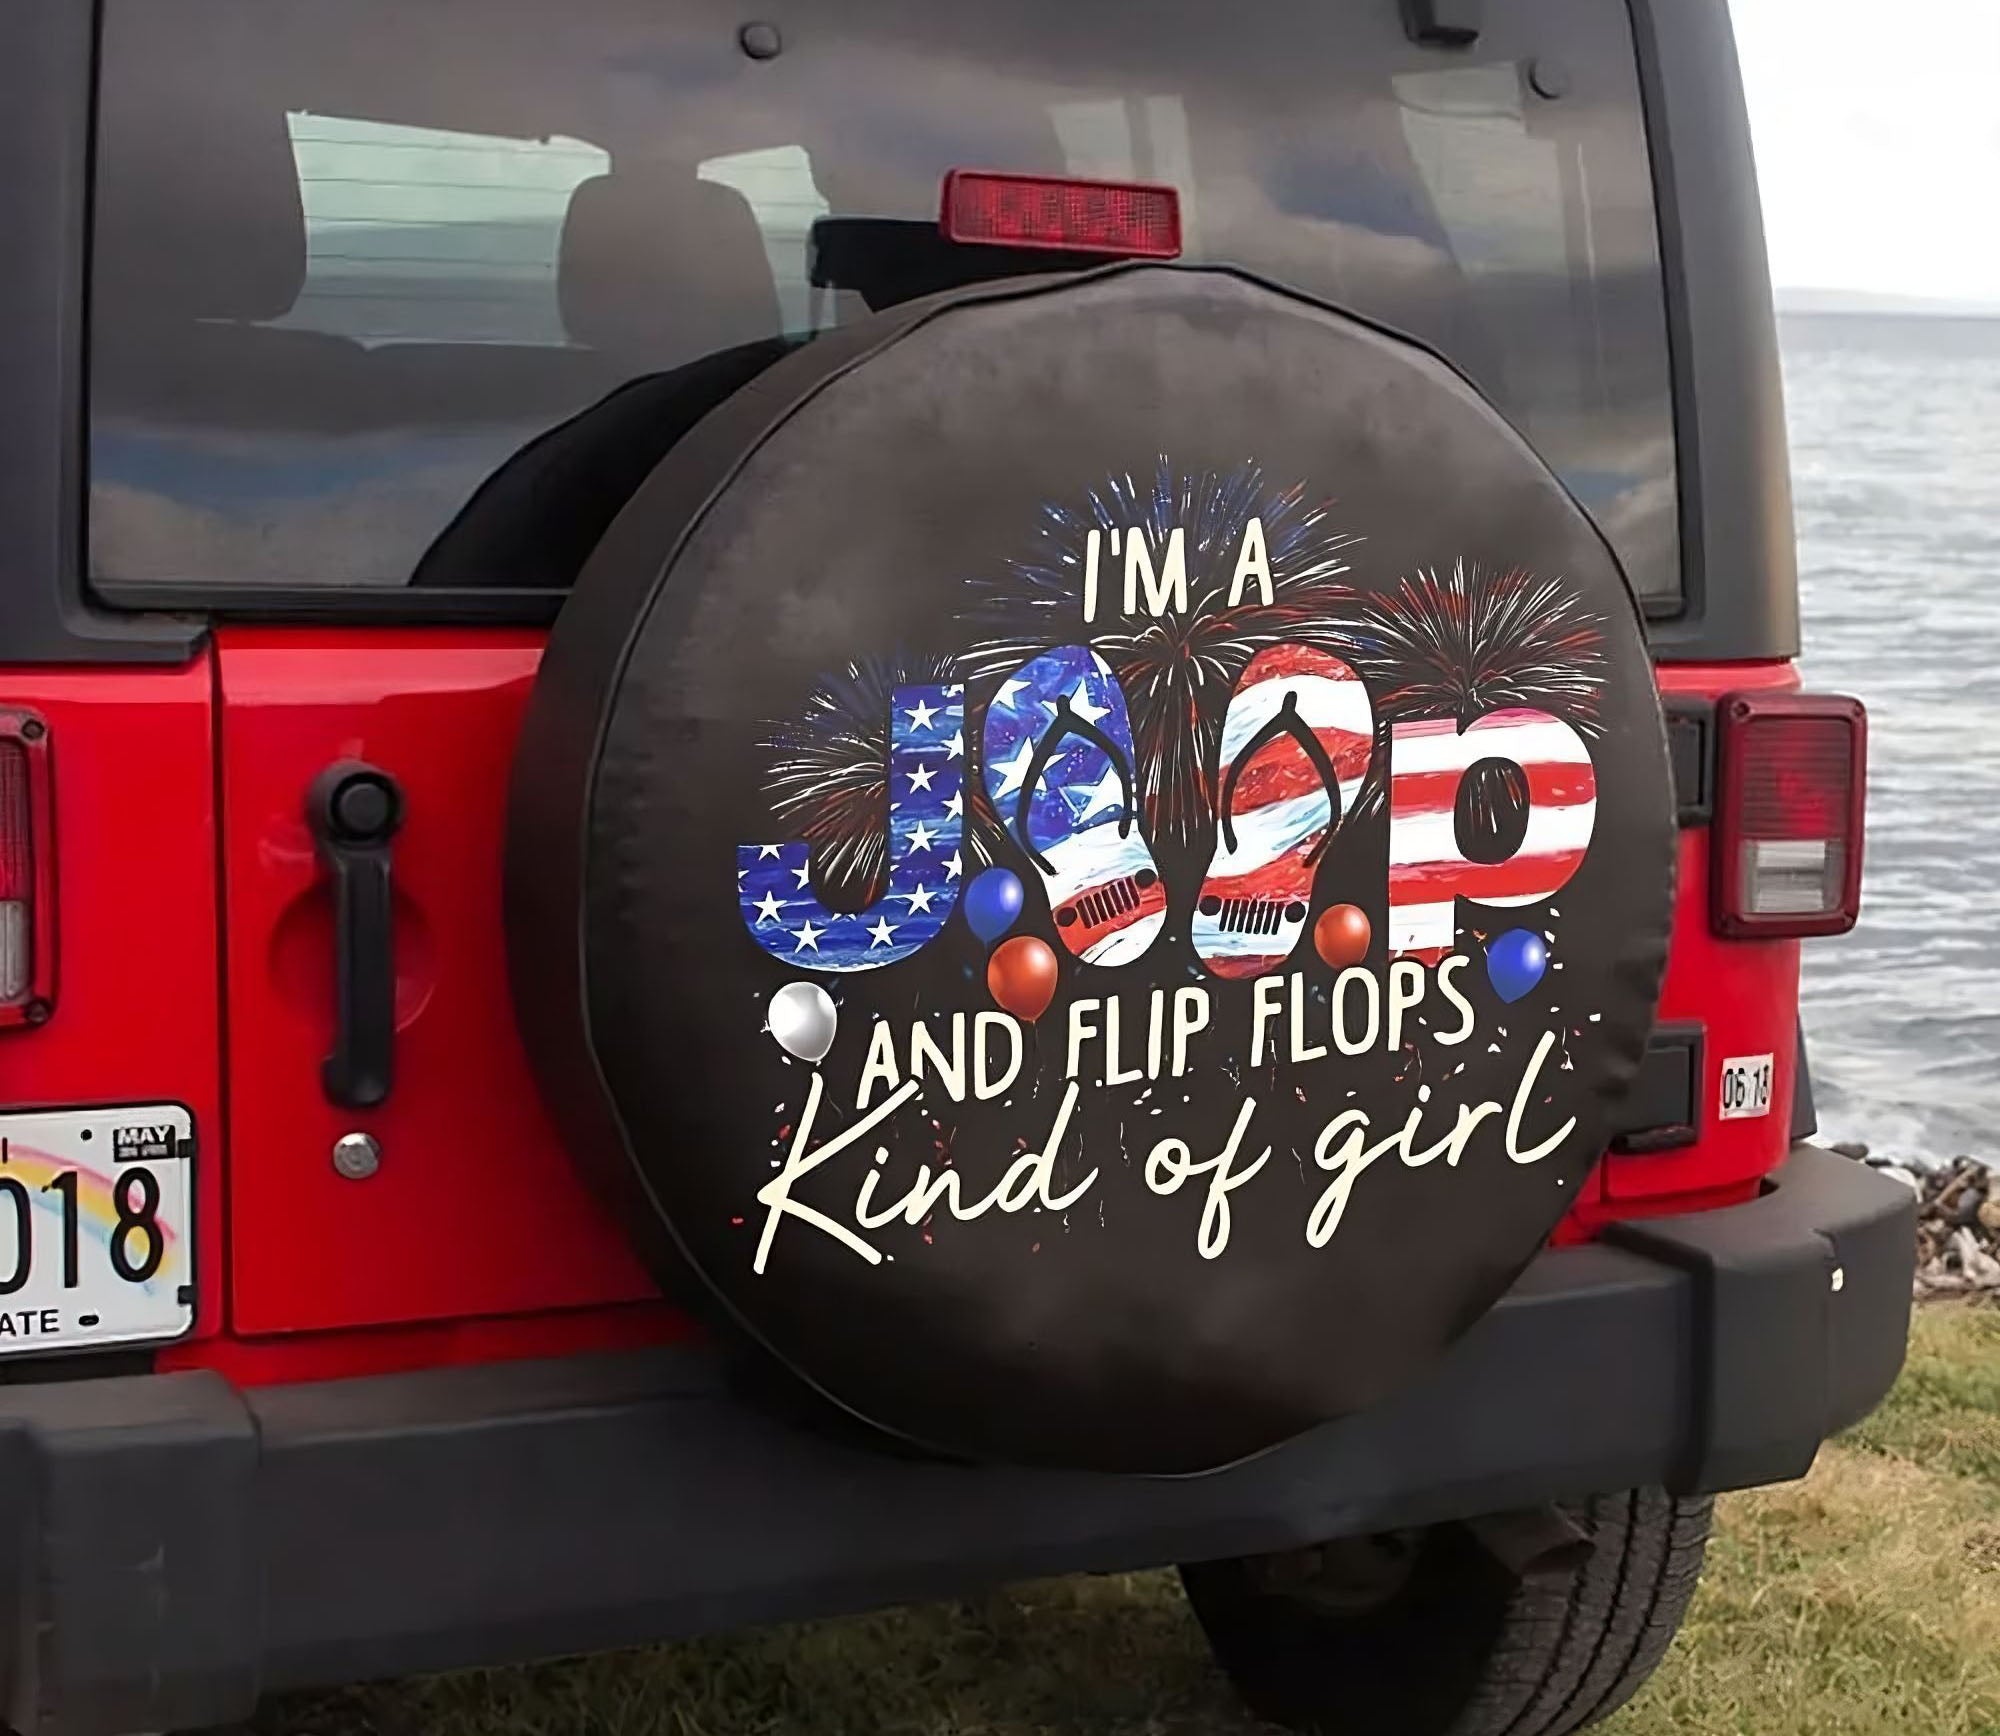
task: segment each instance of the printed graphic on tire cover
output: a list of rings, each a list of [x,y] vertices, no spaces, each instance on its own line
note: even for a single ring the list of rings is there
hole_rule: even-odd
[[[1329,653],[1306,645],[1280,645],[1257,653],[1240,677],[1223,720],[1217,798],[1216,849],[1198,895],[1192,929],[1193,949],[1212,973],[1226,977],[1255,977],[1273,968],[1290,955],[1304,929],[1319,863],[1337,823],[1355,808],[1371,763],[1375,723],[1367,690],[1351,666]]]
[[[864,910],[833,910],[814,891],[810,842],[748,843],[737,848],[737,900],[743,921],[758,944],[775,957],[827,972],[864,970],[900,960],[927,943],[941,930],[957,897],[963,815],[963,686],[955,683],[896,687],[885,698],[888,746],[881,798],[886,804],[883,853],[887,889]]]
[[[1636,606],[1602,537],[1521,440],[1457,375],[1403,341],[1224,273],[1126,272],[897,314],[877,351],[800,351],[764,377],[725,480],[667,462],[621,521],[558,620],[521,751],[509,871],[516,998],[552,1111],[625,1222],[659,1237],[661,1282],[874,1428],[955,1454],[1125,1471],[1187,1472],[1224,1464],[1378,1400],[1428,1367],[1510,1284],[1584,1193],[1650,1029],[1668,933],[1676,831],[1662,720]],[[568,891],[532,898],[563,849],[577,852]]]
[[[988,705],[983,740],[983,769],[988,803],[1045,888],[1058,938],[1070,953],[1091,964],[1120,965],[1142,956],[1165,924],[1166,894],[1137,818],[1132,735],[1122,691],[1101,658],[1087,646],[1064,646],[1037,657],[1001,681]]]

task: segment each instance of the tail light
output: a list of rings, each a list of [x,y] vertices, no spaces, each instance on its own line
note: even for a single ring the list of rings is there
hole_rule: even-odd
[[[940,228],[954,242],[1156,258],[1176,258],[1183,248],[1178,192],[1171,186],[1041,177],[972,170],[952,170],[944,179]]]
[[[53,987],[53,862],[47,726],[31,714],[0,709],[0,1026],[39,1023],[50,1011]]]
[[[1852,927],[1857,917],[1862,863],[1866,718],[1860,702],[1844,697],[1746,693],[1727,696],[1718,705],[1718,789],[1713,828],[1712,915],[1716,930],[1723,935],[1761,938],[1842,933]]]

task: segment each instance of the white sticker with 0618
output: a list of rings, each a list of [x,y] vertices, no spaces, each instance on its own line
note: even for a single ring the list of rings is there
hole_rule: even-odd
[[[195,1298],[191,1251],[194,1133],[192,1115],[180,1105],[131,1105],[45,1112],[0,1112],[0,1355],[177,1338],[193,1327]]]
[[[1720,1076],[1720,1114],[1722,1119],[1761,1117],[1770,1113],[1773,1088],[1774,1055],[1768,1053],[1755,1056],[1727,1058],[1723,1061]]]

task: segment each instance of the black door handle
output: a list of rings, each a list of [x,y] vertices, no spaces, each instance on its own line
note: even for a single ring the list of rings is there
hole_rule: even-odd
[[[365,1108],[380,1104],[389,1094],[393,1076],[395,970],[390,846],[403,818],[403,794],[392,775],[359,761],[342,761],[328,766],[314,781],[308,794],[307,815],[320,857],[333,875],[335,903],[336,1016],[334,1046],[322,1065],[322,1086],[329,1100],[344,1107]]]

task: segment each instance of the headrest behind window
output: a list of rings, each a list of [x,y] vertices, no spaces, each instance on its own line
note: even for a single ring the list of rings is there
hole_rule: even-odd
[[[580,183],[571,198],[561,237],[558,289],[562,319],[571,340],[665,368],[732,346],[775,336],[783,324],[772,271],[755,216],[745,198],[732,188],[700,180],[688,169],[676,172],[616,172]]]
[[[284,315],[295,303],[306,276],[307,242],[300,186],[286,116],[281,110],[244,112],[208,93],[161,89],[126,80],[123,102],[106,104],[99,130],[93,288],[100,305],[114,308],[120,321],[265,320]],[[226,74],[218,69],[213,82],[226,84]]]

